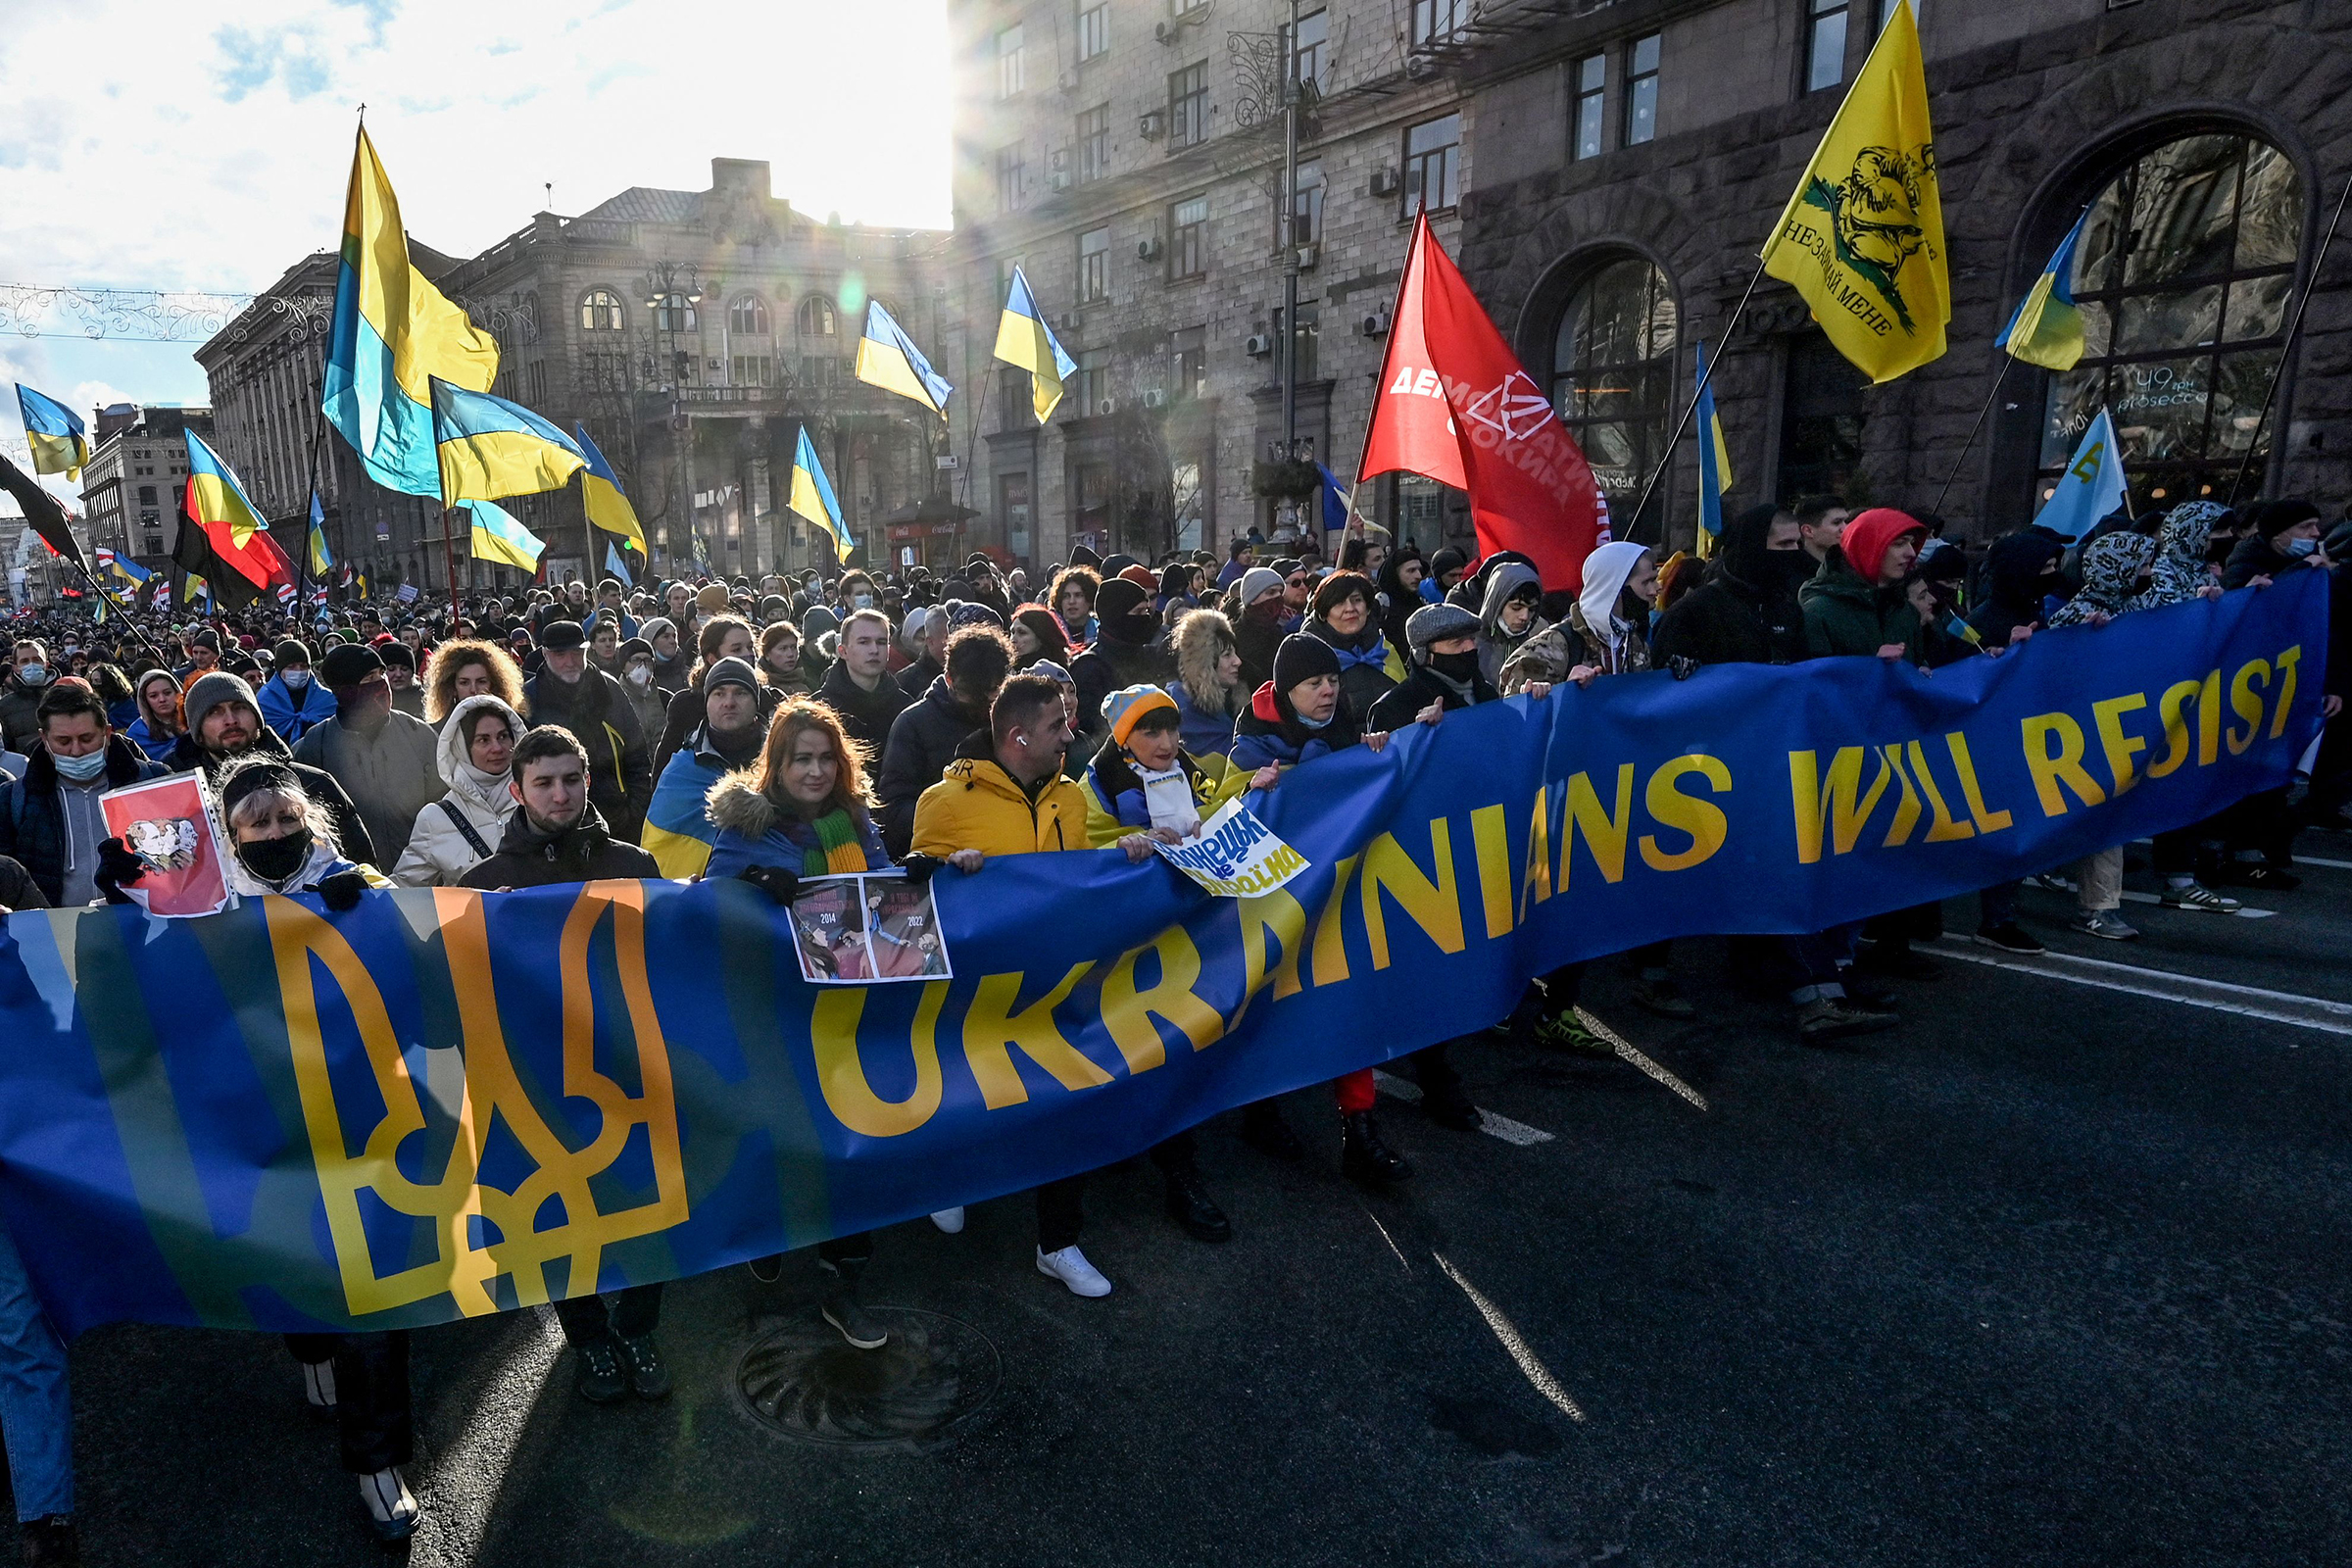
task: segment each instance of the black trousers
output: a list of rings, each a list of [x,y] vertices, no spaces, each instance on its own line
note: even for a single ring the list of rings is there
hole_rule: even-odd
[[[1085,1175],[1078,1175],[1046,1184],[1035,1190],[1039,1250],[1053,1252],[1077,1244],[1083,1229],[1083,1198]]]
[[[336,1412],[341,1462],[348,1472],[364,1476],[412,1461],[414,1427],[409,1369],[410,1338],[408,1331],[386,1331],[352,1335],[301,1334],[284,1336],[288,1350],[307,1365],[333,1363],[337,1396]]]
[[[564,1298],[553,1303],[567,1342],[575,1346],[611,1335],[633,1340],[650,1333],[658,1326],[662,1289],[660,1283],[622,1289],[609,1309],[601,1295]]]

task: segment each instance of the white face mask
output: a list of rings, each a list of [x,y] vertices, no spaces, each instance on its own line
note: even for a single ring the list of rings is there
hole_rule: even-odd
[[[312,672],[307,669],[289,669],[281,672],[280,678],[290,691],[301,691],[307,687],[312,677]]]
[[[854,607],[861,610],[871,608],[873,597],[869,594],[860,593],[854,596]]]
[[[653,673],[651,666],[641,664],[630,667],[626,672],[626,678],[635,685],[644,686],[650,683]]]

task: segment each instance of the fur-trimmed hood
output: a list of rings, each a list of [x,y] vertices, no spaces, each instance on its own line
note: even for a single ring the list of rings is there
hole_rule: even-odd
[[[1216,668],[1225,648],[1239,646],[1233,627],[1221,611],[1201,610],[1186,614],[1176,627],[1173,641],[1178,664],[1178,676],[1194,706],[1205,711],[1237,715],[1247,708],[1250,694],[1238,678],[1228,686],[1217,681]]]
[[[711,785],[707,795],[706,814],[715,827],[756,841],[778,827],[782,814],[780,809],[755,783],[755,769],[745,768],[727,772]]]

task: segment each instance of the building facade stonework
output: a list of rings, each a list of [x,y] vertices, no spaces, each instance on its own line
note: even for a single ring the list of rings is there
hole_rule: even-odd
[[[120,405],[94,411],[92,430],[97,440],[81,475],[83,519],[91,546],[108,548],[152,569],[167,564],[173,538],[177,507],[184,491],[188,472],[186,435],[190,429],[208,440],[213,433],[210,411],[172,406],[146,407]]]

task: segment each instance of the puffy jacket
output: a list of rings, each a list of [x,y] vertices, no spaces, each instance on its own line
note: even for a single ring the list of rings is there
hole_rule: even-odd
[[[1089,848],[1086,798],[1077,784],[1058,774],[1046,780],[1032,797],[994,759],[984,735],[969,738],[941,780],[922,793],[914,814],[912,851],[942,858],[968,848],[990,857]]]
[[[613,838],[594,805],[589,806],[578,822],[551,836],[531,827],[527,813],[518,809],[510,819],[496,854],[467,870],[461,880],[463,886],[479,890],[517,889],[613,879],[655,880],[661,871],[653,857],[642,849]]]
[[[1178,665],[1178,676],[1164,685],[1180,711],[1180,745],[1197,758],[1226,754],[1231,747],[1239,714],[1246,708],[1249,691],[1237,681],[1230,688],[1217,681],[1216,671],[1225,648],[1236,645],[1230,623],[1220,612],[1212,611],[1190,613],[1178,622],[1171,639]]]
[[[875,789],[884,843],[893,855],[903,857],[908,852],[917,803],[925,791],[942,779],[967,737],[988,727],[985,712],[975,718],[958,705],[944,675],[935,678],[920,700],[906,707],[892,724]]]
[[[0,685],[0,749],[29,754],[38,736],[37,707],[47,688],[25,687],[11,674]]]
[[[1532,612],[1525,629],[1515,636],[1503,629],[1500,612],[1514,595],[1529,587],[1540,587],[1540,579],[1533,567],[1516,561],[1503,561],[1489,573],[1479,612],[1481,623],[1478,648],[1482,674],[1492,683],[1499,683],[1501,668],[1514,651],[1549,626],[1540,612]]]
[[[423,720],[393,710],[373,737],[362,738],[334,718],[313,726],[294,750],[294,760],[328,773],[339,782],[364,820],[378,859],[368,863],[398,862],[420,810],[440,796],[444,788],[437,761],[438,737]]]
[[[1451,711],[1467,706],[1498,700],[1498,694],[1480,675],[1472,674],[1468,698],[1424,666],[1417,667],[1408,679],[1375,705],[1365,725],[1367,732],[1386,733],[1402,729],[1416,721],[1420,712],[1435,701],[1442,704],[1445,710]]]
[[[1868,583],[1847,564],[1841,550],[1833,547],[1817,574],[1798,593],[1809,656],[1874,656],[1881,646],[1903,644],[1907,661],[1916,664],[1926,662],[1926,630],[1899,584],[1878,587]]]
[[[818,844],[815,833],[806,820],[781,808],[754,785],[750,770],[738,770],[722,777],[709,790],[707,811],[717,834],[704,876],[706,880],[727,879],[752,866],[780,866],[804,876],[808,852]],[[893,865],[877,829],[870,818],[861,824],[860,836],[869,870],[888,870]]]
[[[85,863],[94,869],[99,838],[80,844],[72,829],[55,763],[46,750],[37,746],[29,753],[25,773],[0,791],[0,853],[21,862],[52,906],[61,905],[68,870]],[[167,776],[169,769],[149,760],[123,737],[115,735],[108,743],[104,790]]]
[[[497,698],[476,695],[458,704],[441,729],[437,755],[441,777],[451,786],[445,796],[418,811],[408,843],[391,874],[395,884],[413,887],[457,885],[466,871],[495,851],[517,803],[502,783],[494,789],[481,789],[468,770],[466,744],[461,738],[473,710],[489,705],[505,708]],[[459,826],[458,816],[472,830],[472,839]]]
[[[1333,648],[1341,662],[1341,701],[1360,728],[1373,706],[1405,679],[1409,670],[1396,646],[1389,642],[1372,619],[1354,640],[1344,638],[1321,617],[1309,617],[1304,623],[1301,631]]]
[[[1287,766],[1304,762],[1358,743],[1360,736],[1344,703],[1337,706],[1331,720],[1322,730],[1309,730],[1284,710],[1270,681],[1258,689],[1249,710],[1237,723],[1235,742],[1228,760],[1247,774],[1268,764]]]
[[[1085,799],[1088,841],[1095,848],[1108,847],[1130,833],[1149,830],[1151,821],[1144,791],[1125,759],[1115,748],[1105,748],[1078,784]],[[1190,783],[1195,808],[1203,819],[1227,801],[1248,791],[1250,773],[1235,767],[1222,756],[1192,757],[1180,749],[1178,760]]]
[[[314,677],[298,694],[286,686],[282,676],[273,676],[259,689],[256,696],[263,721],[291,745],[298,743],[310,728],[335,715],[337,705],[334,695]]]
[[[524,710],[532,724],[555,724],[571,731],[588,754],[590,802],[618,840],[634,840],[640,828],[653,784],[651,750],[626,696],[613,678],[590,667],[568,688],[543,671],[524,685]]]

